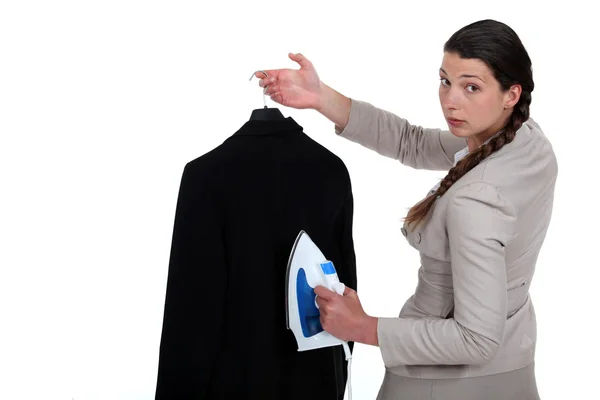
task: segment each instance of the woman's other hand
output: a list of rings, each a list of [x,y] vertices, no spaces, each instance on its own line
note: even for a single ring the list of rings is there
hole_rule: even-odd
[[[346,287],[343,296],[322,286],[317,286],[314,291],[317,296],[317,303],[320,313],[320,321],[323,329],[339,339],[346,341],[360,342],[365,344],[378,345],[377,332],[377,319],[366,314],[361,304],[357,294],[353,289]]]

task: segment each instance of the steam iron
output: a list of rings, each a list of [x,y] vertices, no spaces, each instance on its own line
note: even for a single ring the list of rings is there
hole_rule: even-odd
[[[340,282],[333,263],[327,259],[305,231],[301,230],[295,241],[289,257],[286,273],[286,320],[287,328],[291,330],[295,336],[299,351],[303,351],[339,345],[343,346],[348,366],[348,385],[350,385],[350,371],[351,353],[347,342],[332,335],[323,329],[320,322],[320,314],[316,300],[315,287],[323,286],[343,296],[345,285]],[[349,390],[349,399],[351,399],[351,390]]]

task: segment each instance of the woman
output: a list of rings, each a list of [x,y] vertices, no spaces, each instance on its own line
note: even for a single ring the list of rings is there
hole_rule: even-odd
[[[533,82],[530,58],[516,33],[505,24],[490,19],[467,25],[452,35],[445,45],[440,75],[439,95],[448,130],[426,129],[370,104],[346,97],[321,82],[313,65],[299,53],[289,57],[300,64],[300,70],[270,70],[259,83],[276,103],[295,108],[313,108],[333,122],[337,134],[416,169],[447,170],[447,175],[424,199],[409,210],[402,231],[411,246],[420,252],[421,260],[416,291],[407,301],[397,318],[375,318],[365,313],[355,292],[349,289],[341,296],[322,287],[316,289],[323,328],[341,339],[379,346],[386,369],[378,399],[539,399],[534,372],[536,322],[529,290],[536,263],[551,217],[557,169],[557,162],[551,145],[536,122],[529,115]]]

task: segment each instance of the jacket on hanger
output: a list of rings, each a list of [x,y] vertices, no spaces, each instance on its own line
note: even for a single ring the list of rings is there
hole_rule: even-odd
[[[357,290],[355,258],[352,235],[353,199],[349,174],[341,159],[305,134],[302,127],[289,117],[278,121],[250,120],[218,147],[186,164],[183,171],[177,201],[169,262],[155,399],[286,399],[343,399],[347,375],[347,363],[341,346],[298,352],[293,332],[286,328],[285,277],[287,262],[295,239],[301,229],[305,230],[336,268],[341,282]]]

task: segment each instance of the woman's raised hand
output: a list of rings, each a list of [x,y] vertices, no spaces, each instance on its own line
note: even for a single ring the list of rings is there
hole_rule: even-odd
[[[296,54],[289,53],[289,58],[300,65],[300,69],[280,69],[264,70],[267,74],[266,78],[262,72],[256,72],[255,77],[260,78],[259,83],[260,87],[266,88],[265,94],[269,96],[275,102],[287,107],[302,109],[318,109],[321,104],[324,85],[322,83],[312,63],[300,53]]]

